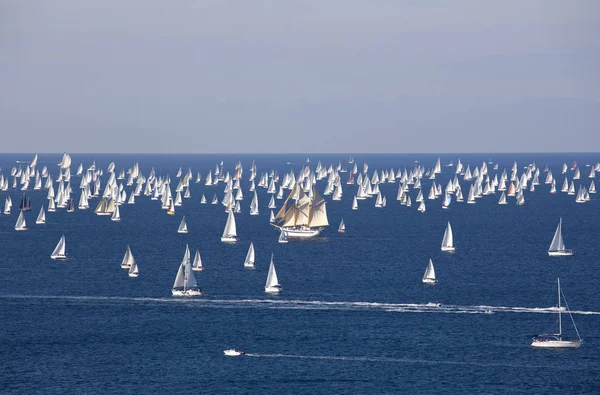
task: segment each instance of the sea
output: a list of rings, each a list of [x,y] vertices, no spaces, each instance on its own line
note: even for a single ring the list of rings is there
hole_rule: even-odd
[[[137,164],[145,177],[154,169],[157,177],[170,177],[173,194],[179,168],[193,171],[190,195],[171,217],[159,202],[143,195],[120,207],[121,222],[93,214],[99,198],[90,200],[90,209],[47,213],[45,226],[34,223],[42,204],[47,209],[47,189],[25,191],[33,209],[24,213],[28,231],[14,231],[23,190],[13,188],[12,168],[25,168],[35,154],[0,154],[1,174],[9,180],[9,191],[0,191],[0,209],[9,195],[13,203],[11,214],[0,214],[0,393],[5,394],[424,394],[551,394],[600,393],[600,197],[594,193],[586,204],[575,203],[575,196],[560,192],[564,177],[573,178],[571,166],[575,161],[582,175],[574,184],[589,187],[591,167],[600,161],[600,153],[470,154],[351,154],[225,155],[71,154],[71,187],[77,204],[80,180],[74,173],[80,162],[86,170],[93,162],[102,170],[102,190],[106,184],[109,164],[114,161],[116,174]],[[497,205],[500,192],[477,199],[476,205],[452,201],[448,209],[442,209],[442,198],[427,200],[425,213],[417,211],[416,191],[411,189],[412,208],[397,202],[398,182],[379,184],[388,205],[376,209],[374,198],[359,201],[359,210],[350,209],[358,186],[345,184],[351,172],[341,173],[343,194],[341,202],[324,195],[330,225],[315,239],[278,243],[279,231],[269,224],[268,190],[257,186],[260,215],[250,216],[249,170],[253,162],[259,175],[297,173],[305,166],[352,169],[351,156],[361,173],[366,163],[370,178],[375,170],[431,169],[439,157],[443,171],[434,180],[443,187],[454,177],[458,159],[472,171],[486,162],[491,176],[517,165],[519,175],[531,164],[540,169],[540,185],[524,192],[525,204],[520,206],[509,196],[507,205]],[[238,242],[230,245],[219,241],[227,219],[223,204],[210,204],[215,193],[221,201],[225,184],[206,186],[203,179],[221,163],[232,176],[238,160],[243,165],[241,213],[236,215]],[[557,277],[583,342],[579,349],[545,350],[530,347],[532,335],[557,331]],[[171,289],[186,247],[200,251],[205,270],[195,275],[206,295],[194,298],[171,297]],[[574,249],[574,257],[549,257],[547,251],[561,217],[565,246]],[[265,295],[264,288],[271,255],[283,290],[280,295]],[[39,154],[37,169],[45,167],[56,181],[62,154]],[[133,279],[119,266],[129,245],[141,272]],[[439,247],[448,221],[452,228],[457,251],[445,254]],[[66,239],[67,261],[54,261],[49,256],[63,234]],[[421,280],[430,258],[434,262],[438,284],[424,285]],[[256,270],[244,269],[243,263],[251,241],[256,252]],[[573,340],[577,336],[569,313],[562,314],[564,335]],[[559,192],[552,195],[544,182],[546,166],[554,174]],[[232,348],[246,352],[242,357],[226,357],[222,351]],[[190,231],[186,235],[176,232],[184,214]],[[459,177],[465,201],[471,184]],[[423,193],[427,196],[432,180],[422,177]],[[319,180],[315,187],[323,195],[327,180]],[[336,231],[343,217],[346,233]],[[124,185],[128,197],[133,187]],[[204,193],[208,204],[199,204]],[[194,182],[199,171],[203,181]],[[276,199],[277,211],[284,201]],[[564,162],[570,169],[562,174]]]

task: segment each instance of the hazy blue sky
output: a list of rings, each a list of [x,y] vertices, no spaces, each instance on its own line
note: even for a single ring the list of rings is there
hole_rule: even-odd
[[[233,152],[457,152],[600,151],[600,1],[543,0],[493,1],[391,1],[301,1],[149,0],[53,1],[0,0],[0,152]]]

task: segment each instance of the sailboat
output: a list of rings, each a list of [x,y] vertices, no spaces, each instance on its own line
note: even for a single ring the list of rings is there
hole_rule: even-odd
[[[252,200],[250,204],[250,215],[258,215],[259,213],[258,204],[258,200],[257,196],[256,191],[254,191],[254,195]]]
[[[133,278],[137,278],[139,275],[139,269],[137,264],[134,259],[130,266],[128,272],[128,276]]]
[[[507,199],[504,191],[503,191],[501,196],[498,202],[499,205],[506,205],[507,203]]]
[[[196,249],[196,251],[193,263],[192,264],[192,270],[195,271],[203,271],[204,269],[200,254],[198,249]]]
[[[447,227],[444,234],[441,246],[441,250],[443,251],[450,252],[454,252],[455,248],[453,240],[453,234],[451,226],[449,222],[448,221]]]
[[[201,288],[199,288],[197,281],[193,273],[190,257],[189,247],[186,244],[186,250],[178,271],[172,290],[172,296],[202,296],[203,292]]]
[[[557,279],[558,289],[558,333],[550,334],[539,334],[533,336],[531,346],[538,348],[579,348],[583,342],[577,329],[565,298],[560,286],[560,279]],[[562,327],[561,295],[565,302],[565,306],[573,324],[578,340],[563,340]]]
[[[57,245],[51,255],[51,259],[60,260],[68,259],[67,258],[65,250],[66,250],[66,245],[65,236],[63,235],[59,241]]]
[[[119,205],[115,205],[115,209],[112,214],[111,216],[111,220],[113,221],[117,221],[117,222],[121,220]]]
[[[342,217],[338,230],[339,233],[344,233],[346,228],[345,225],[343,218]]]
[[[358,204],[357,197],[355,196],[353,197],[352,210],[358,210]]]
[[[431,258],[422,279],[422,283],[429,284],[433,284],[437,283],[435,272],[435,270]]]
[[[562,235],[562,218],[560,218],[559,223],[552,241],[550,246],[548,250],[548,255],[553,256],[572,256],[574,253],[572,249],[566,249]]]
[[[205,204],[207,203],[206,198],[204,194],[202,194],[201,200],[200,202],[201,204]]]
[[[42,206],[36,220],[36,224],[45,224],[46,222],[46,218],[45,214],[44,207]]]
[[[180,224],[178,229],[178,233],[188,233],[188,230],[187,225],[185,220],[185,216],[183,216],[183,217]]]
[[[247,268],[254,269],[255,267],[255,253],[253,243],[251,242],[249,249],[244,262],[244,267]]]
[[[278,294],[282,289],[280,284],[279,284],[273,261],[273,255],[272,253],[267,280],[265,286],[265,293]]]
[[[20,231],[26,231],[27,229],[27,227],[25,219],[23,214],[23,210],[20,210],[19,216],[15,225],[15,230]]]
[[[169,199],[169,201],[167,213],[169,215],[173,215],[175,214],[175,210],[174,205],[172,199]]]
[[[325,226],[329,226],[326,208],[326,202],[319,194],[313,185],[310,195],[305,194],[299,183],[295,185],[279,211],[275,218],[279,225],[271,224],[276,227],[285,230],[287,238],[309,238],[317,236]],[[288,203],[293,196],[296,203]]]
[[[221,239],[222,242],[237,242],[237,237],[236,224],[234,214],[231,208],[228,212],[228,216],[227,220]]]
[[[126,252],[121,263],[121,268],[125,269],[129,269],[134,263],[135,265],[135,260],[128,244]]]

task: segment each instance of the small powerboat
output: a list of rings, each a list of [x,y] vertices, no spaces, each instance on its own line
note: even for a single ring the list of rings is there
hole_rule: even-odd
[[[228,349],[223,351],[225,356],[238,356],[246,354],[242,351],[240,351],[233,349]]]

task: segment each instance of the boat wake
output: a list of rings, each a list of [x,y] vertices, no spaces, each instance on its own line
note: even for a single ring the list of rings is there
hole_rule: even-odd
[[[250,299],[212,299],[208,297],[190,299],[168,298],[136,297],[79,296],[6,294],[0,295],[0,299],[10,300],[11,299],[57,301],[62,301],[66,303],[85,304],[122,304],[131,303],[152,305],[153,304],[175,304],[190,307],[215,308],[230,308],[234,309],[245,308],[268,309],[309,310],[375,311],[405,313],[434,313],[467,314],[523,313],[556,313],[558,307],[522,307],[479,305],[474,306],[433,303],[418,304],[404,303],[350,302],[318,301],[314,300]],[[572,314],[589,315],[600,315],[598,311],[577,311],[571,311]]]

